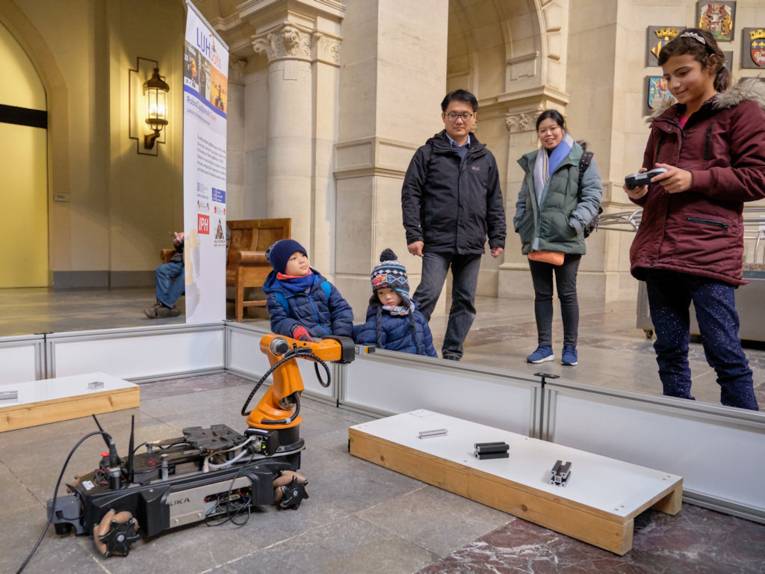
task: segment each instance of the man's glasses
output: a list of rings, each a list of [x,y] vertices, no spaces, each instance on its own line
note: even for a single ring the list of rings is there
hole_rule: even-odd
[[[449,121],[454,122],[459,119],[466,121],[472,118],[474,114],[470,112],[449,112],[445,114],[445,115]]]

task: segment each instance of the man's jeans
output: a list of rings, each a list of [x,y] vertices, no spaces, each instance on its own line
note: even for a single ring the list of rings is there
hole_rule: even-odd
[[[424,252],[421,281],[413,297],[418,309],[428,321],[438,300],[448,271],[451,266],[453,279],[452,290],[452,300],[447,327],[442,347],[442,356],[459,360],[463,354],[463,343],[470,329],[476,314],[474,302],[481,259],[481,255],[465,255]]]
[[[174,307],[177,301],[184,292],[185,288],[185,284],[184,263],[171,261],[158,266],[155,271],[156,283],[156,299],[164,306],[170,308]]]
[[[707,362],[715,369],[721,390],[721,401],[722,405],[758,410],[758,405],[754,394],[752,373],[739,339],[739,319],[735,308],[734,289],[731,285],[713,280],[676,272],[654,272],[647,278],[647,287],[651,316],[657,338],[654,347],[656,351],[660,377],[665,395],[691,399],[691,374],[688,362],[688,349],[690,324],[689,305],[693,302]]]

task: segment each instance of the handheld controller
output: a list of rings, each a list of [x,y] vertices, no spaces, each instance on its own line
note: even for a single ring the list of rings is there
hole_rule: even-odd
[[[659,167],[645,172],[634,173],[626,176],[625,179],[625,184],[628,189],[634,189],[650,183],[653,178],[667,171],[667,169]]]

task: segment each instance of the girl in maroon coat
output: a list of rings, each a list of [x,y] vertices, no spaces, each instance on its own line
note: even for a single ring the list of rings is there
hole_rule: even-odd
[[[654,117],[643,161],[643,170],[661,167],[668,171],[653,178],[648,186],[625,190],[632,201],[644,207],[641,224],[630,250],[632,275],[647,282],[651,317],[657,337],[655,347],[664,394],[691,399],[691,373],[688,365],[689,307],[693,301],[707,361],[716,370],[723,405],[759,410],[753,387],[752,374],[738,338],[739,321],[734,302],[734,289],[743,283],[743,233],[742,214],[744,202],[765,198],[765,83],[755,79],[744,80],[728,91],[730,76],[724,65],[724,56],[711,34],[699,29],[687,29],[663,48],[658,59],[676,104]]]

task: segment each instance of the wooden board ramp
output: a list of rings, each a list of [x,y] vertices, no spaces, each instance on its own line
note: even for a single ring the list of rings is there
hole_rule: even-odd
[[[418,410],[353,426],[349,430],[349,447],[352,455],[599,547],[621,556],[632,548],[634,517],[650,507],[671,515],[680,512],[682,500],[682,477],[575,449],[425,410]],[[473,455],[474,443],[504,441],[510,445],[509,458],[480,460]],[[557,460],[571,461],[571,475],[565,487],[549,484],[550,472]],[[447,435],[420,439],[418,433],[434,429],[447,429]]]
[[[0,385],[0,397],[12,397],[15,392],[16,398],[0,398],[0,432],[24,428],[126,409],[140,407],[140,386],[106,374],[98,372],[80,375],[11,384]]]

